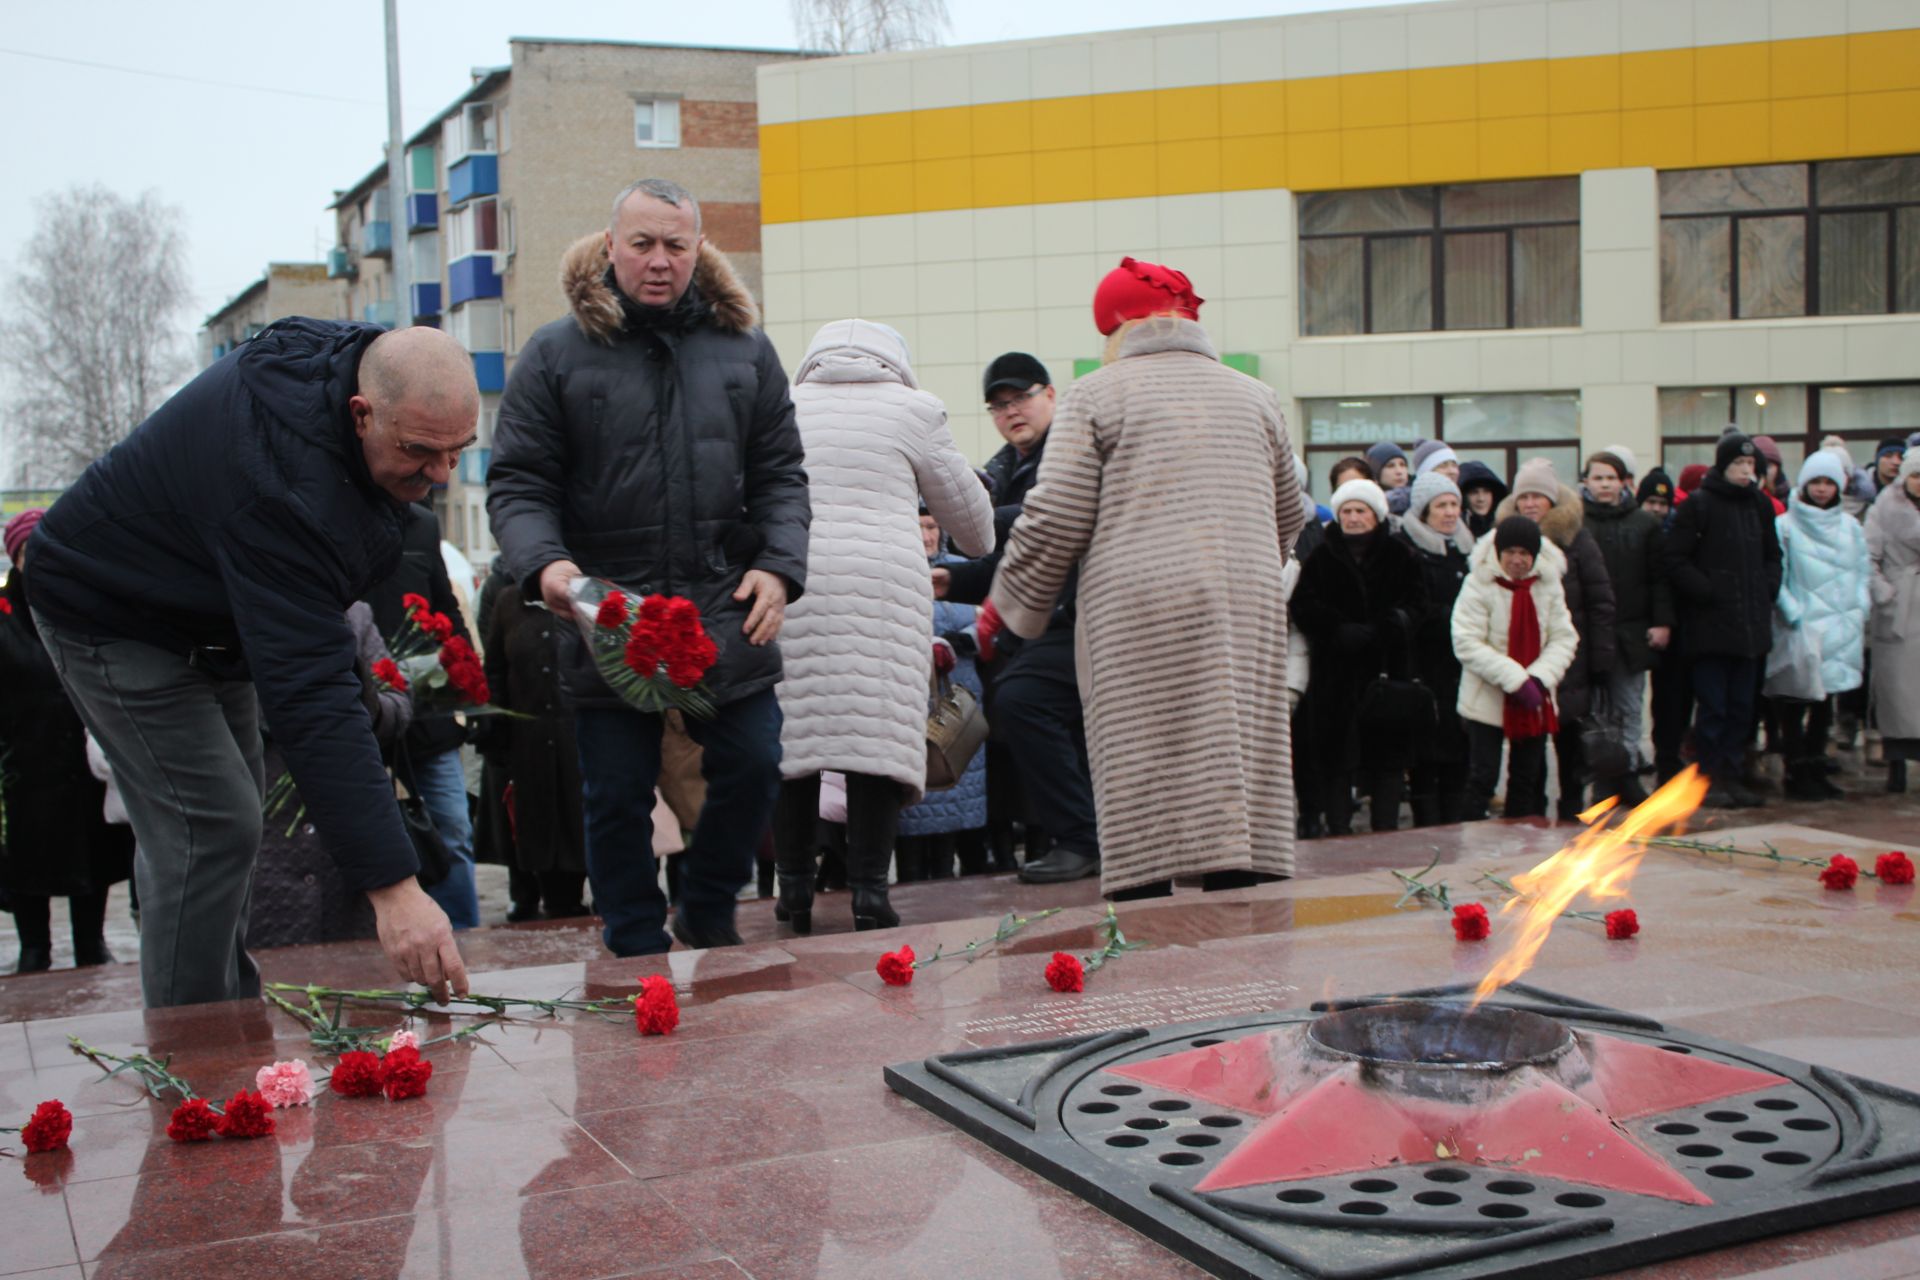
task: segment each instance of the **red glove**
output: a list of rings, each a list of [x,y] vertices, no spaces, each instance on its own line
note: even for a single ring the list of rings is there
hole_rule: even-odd
[[[933,665],[936,676],[948,676],[957,666],[957,659],[953,648],[945,640],[936,638],[932,643]]]
[[[995,657],[994,637],[1003,629],[1004,623],[993,602],[990,598],[979,610],[976,622],[977,649],[981,661],[992,662]]]

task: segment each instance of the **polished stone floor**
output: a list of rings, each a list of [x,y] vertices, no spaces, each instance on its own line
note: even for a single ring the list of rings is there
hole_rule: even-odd
[[[1040,975],[1053,950],[1094,951],[1101,912],[1091,883],[1033,889],[1002,876],[897,890],[905,925],[886,934],[848,934],[844,895],[825,899],[812,939],[782,938],[765,903],[742,908],[746,947],[622,961],[605,957],[590,929],[564,924],[485,929],[462,936],[477,992],[538,995],[629,993],[643,973],[671,976],[684,1014],[674,1036],[639,1039],[629,1021],[577,1016],[496,1024],[477,1039],[430,1048],[436,1069],[427,1098],[395,1103],[328,1098],[281,1116],[275,1138],[178,1147],[163,1135],[167,1109],[67,1052],[69,1033],[119,1053],[136,1046],[164,1055],[207,1096],[226,1097],[270,1059],[314,1055],[289,1017],[252,1003],[141,1013],[130,966],[0,980],[0,1122],[18,1124],[41,1098],[62,1097],[77,1117],[71,1153],[0,1162],[0,1271],[57,1277],[212,1276],[1094,1277],[1198,1275],[1185,1262],[888,1092],[880,1067],[938,1052],[1479,977],[1501,942],[1457,944],[1441,911],[1393,909],[1399,886],[1386,868],[1417,869],[1436,853],[1456,900],[1480,898],[1475,876],[1522,869],[1560,846],[1572,828],[1493,823],[1306,845],[1301,878],[1283,885],[1125,905],[1126,934],[1151,946],[1120,957],[1073,996],[1051,992]],[[1824,891],[1811,869],[1656,850],[1631,890],[1645,931],[1632,942],[1607,942],[1596,925],[1563,921],[1527,980],[1555,991],[1646,1013],[1686,1028],[1920,1090],[1920,902],[1913,886]],[[1660,1277],[1920,1277],[1920,1210],[1909,1210],[1646,1269]],[[1709,820],[1710,833],[1806,856],[1917,848],[1920,803],[1870,795],[1839,805],[1764,811],[1765,828]],[[873,970],[880,952],[910,942],[921,956],[989,934],[1000,911],[1064,908],[985,959],[930,966],[907,988],[884,987]],[[376,948],[351,944],[262,953],[267,977],[346,986],[389,983]],[[435,1034],[465,1020],[427,1019]]]

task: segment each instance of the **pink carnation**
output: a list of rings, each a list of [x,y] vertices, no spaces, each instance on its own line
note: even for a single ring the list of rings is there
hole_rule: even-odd
[[[296,1059],[289,1061],[277,1061],[270,1065],[260,1068],[256,1075],[256,1089],[272,1108],[284,1108],[311,1103],[315,1088],[308,1066],[303,1060]]]
[[[394,1033],[388,1046],[389,1050],[404,1048],[412,1048],[418,1050],[421,1046],[421,1042],[417,1033],[409,1029],[402,1029]]]

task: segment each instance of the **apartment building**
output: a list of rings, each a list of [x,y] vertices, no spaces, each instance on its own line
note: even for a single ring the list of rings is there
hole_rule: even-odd
[[[326,263],[270,263],[261,277],[208,317],[198,334],[199,365],[206,367],[277,319],[295,314],[330,320],[346,318],[346,291],[340,282],[330,277]]]
[[[1437,438],[1507,474],[1523,456],[1547,455],[1569,477],[1584,452],[1617,442],[1672,468],[1707,458],[1724,423],[1776,436],[1792,466],[1829,431],[1850,440],[1861,462],[1879,436],[1920,427],[1920,0],[1443,0],[1433,3],[771,65],[759,71],[763,259],[769,333],[791,363],[819,323],[854,313],[894,325],[909,339],[923,383],[946,399],[964,448],[983,458],[999,443],[980,408],[979,367],[1007,348],[1034,351],[1062,383],[1096,365],[1101,344],[1088,307],[1095,282],[1126,253],[1184,269],[1207,300],[1201,316],[1230,362],[1276,387],[1322,494],[1330,461],[1381,439]]]
[[[412,318],[444,328],[472,352],[483,403],[477,448],[467,451],[453,480],[436,500],[446,536],[481,568],[495,551],[485,515],[485,481],[500,393],[519,345],[539,326],[567,314],[559,283],[559,258],[578,236],[606,228],[613,195],[636,178],[655,175],[683,184],[701,200],[706,236],[729,256],[750,288],[759,293],[761,264],[756,72],[760,66],[802,56],[790,51],[657,45],[606,41],[514,39],[507,66],[476,70],[471,87],[407,141],[404,198],[397,207],[388,193],[386,165],[377,166],[333,203],[339,235],[328,269],[349,283],[350,315],[391,325],[398,314],[390,269],[393,253],[408,254]]]

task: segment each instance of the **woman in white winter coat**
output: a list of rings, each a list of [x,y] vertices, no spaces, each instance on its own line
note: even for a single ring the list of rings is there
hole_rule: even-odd
[[[1908,448],[1894,482],[1882,489],[1868,513],[1864,528],[1872,570],[1872,711],[1884,740],[1889,772],[1888,791],[1906,791],[1908,760],[1920,759],[1920,447]]]
[[[1803,633],[1817,656],[1824,696],[1816,702],[1773,696],[1782,734],[1788,795],[1810,799],[1836,798],[1845,794],[1829,780],[1826,751],[1833,696],[1858,688],[1863,680],[1865,631],[1870,608],[1868,552],[1862,525],[1845,512],[1841,497],[1847,477],[1839,457],[1825,449],[1811,453],[1801,467],[1786,513],[1776,518],[1776,532],[1783,558],[1783,577],[1776,604],[1783,620]]]
[[[1576,655],[1579,639],[1565,599],[1566,555],[1527,516],[1509,516],[1475,544],[1468,577],[1455,602],[1451,625],[1454,651],[1463,667],[1457,706],[1469,742],[1468,819],[1484,817],[1498,781],[1503,747],[1510,745],[1505,817],[1545,816],[1545,745],[1558,727],[1553,695]]]
[[[922,501],[964,555],[984,556],[995,543],[990,499],[954,442],[941,400],[918,388],[903,338],[887,325],[853,318],[821,327],[798,371],[792,393],[805,452],[812,510],[807,593],[788,610],[782,634],[782,786],[773,821],[781,914],[798,934],[811,932],[814,833],[822,771],[844,773],[847,787],[847,872],[856,929],[891,927],[899,922],[888,901],[887,882],[900,809],[924,794],[928,701],[933,659],[933,592],[917,514]]]

